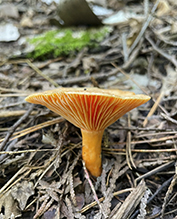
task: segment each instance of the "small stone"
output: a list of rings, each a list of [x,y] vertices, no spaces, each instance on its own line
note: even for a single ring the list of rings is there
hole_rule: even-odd
[[[27,18],[26,16],[22,18],[20,23],[22,27],[29,27],[29,28],[33,27],[33,25],[32,21],[28,16]]]
[[[7,24],[1,24],[0,27],[0,42],[5,42],[16,41],[20,36],[19,32],[17,27],[10,23],[5,23]]]
[[[5,18],[3,17],[7,18],[8,17],[17,19],[18,17],[19,19],[19,13],[17,8],[12,4],[2,4],[4,5],[0,5],[0,18]]]

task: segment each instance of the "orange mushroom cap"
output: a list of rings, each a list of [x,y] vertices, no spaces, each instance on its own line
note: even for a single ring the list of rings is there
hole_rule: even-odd
[[[113,123],[127,112],[143,104],[148,101],[150,97],[142,94],[136,95],[133,92],[116,90],[112,89],[86,88],[61,88],[34,94],[28,96],[25,100],[31,103],[44,105],[45,106],[54,112],[62,116],[75,125],[81,129],[83,139],[83,143],[82,156],[87,168],[93,176],[99,176],[101,173],[101,142],[104,129]]]

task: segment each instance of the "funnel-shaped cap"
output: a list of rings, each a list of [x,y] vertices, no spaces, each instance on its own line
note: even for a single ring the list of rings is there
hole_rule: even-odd
[[[143,104],[148,101],[150,97],[142,94],[136,95],[132,92],[116,90],[109,90],[94,88],[61,88],[53,90],[35,94],[28,96],[25,100],[31,103],[44,105],[45,106],[54,112],[62,116],[79,128],[86,130],[103,130],[129,111]]]

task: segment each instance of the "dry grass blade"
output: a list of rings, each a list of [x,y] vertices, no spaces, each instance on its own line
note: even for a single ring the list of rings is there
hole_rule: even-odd
[[[85,166],[85,165],[84,161],[82,161],[85,174],[85,177],[88,181],[94,195],[94,199],[95,199],[100,209],[101,212],[105,217],[106,215],[102,207],[102,205],[101,205],[96,193],[95,189],[91,180],[89,176],[89,174]]]
[[[176,56],[172,56],[164,52],[162,49],[158,48],[149,36],[146,36],[146,38],[153,47],[153,49],[168,60],[176,67],[177,67],[177,61],[175,57]]]
[[[148,199],[147,204],[149,204],[153,199],[154,201],[154,199],[165,187],[169,185],[173,177],[172,177],[166,181],[156,190],[154,194],[152,194],[152,196]],[[137,218],[135,217],[139,214],[139,210],[137,210],[132,216],[131,218]],[[159,214],[158,215],[159,217]]]
[[[21,94],[17,93],[12,93],[8,94],[0,94],[0,97],[21,97],[19,96],[24,97],[30,94],[31,93],[19,93]]]
[[[87,205],[80,210],[80,213],[83,213],[93,207],[97,205],[97,202],[95,201],[93,202],[92,203]],[[113,196],[115,196],[125,193],[130,192],[134,190],[134,188],[129,188],[119,191],[113,193]],[[103,197],[99,199],[99,203],[100,202],[104,201],[105,197]]]
[[[50,201],[49,199],[50,198],[46,195],[45,194],[43,198],[44,200],[42,204],[38,210],[37,211],[33,218],[34,219],[38,218],[44,213],[45,213],[46,210],[50,207],[54,200],[52,199],[50,199]],[[48,200],[49,200],[49,201],[48,203]]]
[[[140,40],[144,34],[146,30],[149,25],[149,24],[151,21],[153,17],[153,14],[156,10],[160,1],[161,0],[157,0],[154,5],[151,11],[151,15],[150,13],[148,17],[147,18],[147,19],[142,27],[142,28],[134,42],[131,47],[129,51],[129,54],[132,52],[137,45]]]
[[[6,136],[3,141],[1,145],[0,146],[0,150],[1,152],[4,148],[6,144],[9,140],[11,136],[12,136],[14,132],[17,128],[29,115],[33,109],[34,107],[35,106],[31,105],[28,111],[14,124],[7,133]]]
[[[177,134],[176,134],[172,136],[163,137],[159,138],[155,138],[146,140],[133,141],[130,143],[135,144],[143,144],[147,143],[152,145],[152,143],[160,142],[169,140],[173,140],[177,138]],[[115,143],[118,145],[126,145],[126,142],[117,142],[119,143]]]
[[[131,149],[132,152],[141,153],[156,153],[171,152],[175,152],[177,151],[176,147],[175,150],[173,147],[172,149],[170,148],[166,149],[148,149],[150,150],[146,149]],[[126,152],[126,150],[124,149],[117,149],[107,148],[103,148],[103,151],[106,151],[106,153],[109,152],[107,153],[111,152],[109,153],[113,152],[112,153],[116,152],[120,153],[118,152]]]
[[[7,111],[1,110],[0,114],[0,118],[11,117],[16,117],[21,116],[27,112],[26,110],[22,110],[12,111]],[[39,112],[36,111],[33,111],[32,110],[31,115],[35,115]]]
[[[137,182],[141,180],[142,179],[144,179],[150,176],[155,174],[156,173],[165,169],[173,165],[174,165],[174,161],[170,161],[170,162],[164,164],[154,169],[139,177],[135,179],[135,184],[136,186]]]
[[[167,115],[163,113],[161,113],[162,117],[168,121],[169,121],[177,125],[177,120],[174,119]]]
[[[111,70],[113,71],[107,72],[103,72],[95,73],[91,75],[86,75],[73,78],[72,76],[72,78],[60,79],[57,80],[57,83],[62,86],[70,85],[71,86],[76,84],[85,83],[89,81],[93,78],[96,80],[101,80],[106,79],[117,74],[118,72],[118,70],[116,69]]]
[[[116,213],[112,218],[113,219],[126,219],[130,217],[132,213],[140,202],[140,201],[144,194],[146,190],[146,186],[144,181],[141,181],[137,187],[135,188],[134,189],[130,194],[125,200],[121,207],[120,207]]]
[[[63,122],[65,119],[61,117],[57,118],[56,119],[45,122],[42,123],[31,127],[26,129],[24,129],[20,131],[14,132],[12,136],[15,136],[13,137],[9,140],[13,140],[15,139],[26,135],[33,132],[49,126],[52,125],[56,124],[57,123]],[[4,141],[4,139],[0,139],[0,142]]]
[[[41,204],[40,208],[37,211],[34,217],[34,219],[37,218],[43,214],[50,208],[54,201],[55,201],[59,202],[58,193],[60,194],[63,192],[58,189],[57,190],[57,185],[56,185],[57,183],[55,181],[51,184],[48,183],[44,181],[40,180],[39,184],[41,185],[37,188],[39,189],[41,194],[45,194],[39,198],[39,201],[43,203]]]
[[[172,194],[174,186],[176,185],[177,181],[177,174],[175,174],[172,180],[167,192],[165,196],[164,201],[162,208],[161,215],[161,219],[165,218],[164,217],[165,208],[169,199],[169,196]]]
[[[156,110],[160,102],[164,95],[164,92],[162,91],[159,96],[155,102],[153,106],[149,112],[143,123],[143,127],[145,127],[146,126],[148,122],[148,118],[152,116]]]
[[[31,61],[27,59],[26,61],[29,66],[36,72],[41,76],[44,78],[56,87],[58,87],[58,84],[56,82],[46,75],[43,74]]]
[[[131,146],[131,133],[129,130],[127,134],[126,150],[126,160],[128,165],[130,169],[132,169],[131,165],[132,163],[133,166],[135,169],[136,167],[136,166],[133,160]],[[128,112],[128,127],[130,127],[130,115]],[[129,160],[130,158],[130,162]],[[131,164],[129,163],[131,162]]]
[[[24,166],[20,169],[19,170],[9,181],[8,179],[8,181],[0,190],[0,197],[6,192],[14,185],[22,179],[20,178],[22,178],[26,175],[28,175],[31,170],[28,170],[30,169]],[[23,175],[21,177],[21,174],[25,174]],[[17,178],[17,179],[15,182],[14,180]]]

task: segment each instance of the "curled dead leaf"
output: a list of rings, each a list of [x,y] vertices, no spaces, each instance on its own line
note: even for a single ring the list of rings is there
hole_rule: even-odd
[[[24,181],[20,182],[22,183],[17,183],[16,185],[12,187],[11,192],[13,198],[18,201],[20,209],[23,210],[25,209],[26,205],[27,202],[29,197],[34,194],[34,187],[32,182]]]
[[[0,210],[1,208],[0,217],[2,219],[8,219],[14,217],[12,218],[16,218],[20,216],[21,216],[21,214],[18,208],[18,204],[17,201],[14,200],[14,198],[11,193],[11,190],[10,190],[4,194],[4,195],[0,197]]]

